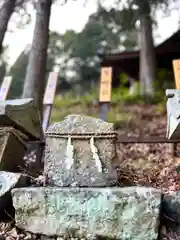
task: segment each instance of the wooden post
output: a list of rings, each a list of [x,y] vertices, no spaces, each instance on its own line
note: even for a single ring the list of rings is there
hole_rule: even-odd
[[[44,110],[43,115],[43,120],[42,127],[45,134],[46,131],[48,126],[52,108],[54,101],[57,84],[58,77],[58,73],[54,72],[50,72],[47,83],[43,101]],[[41,141],[36,147],[36,143],[35,141],[36,151],[36,161],[41,167],[43,164],[43,155],[45,146],[44,144],[44,139],[42,139],[43,141]],[[34,144],[31,141],[30,145]]]
[[[105,121],[107,121],[108,113],[108,105],[110,101],[111,103],[112,87],[112,68],[110,67],[105,67],[101,68],[101,73],[100,90],[99,100],[101,107],[101,119]]]
[[[11,84],[12,80],[12,77],[11,76],[8,76],[4,77],[0,90],[0,101],[5,101],[7,97]]]
[[[173,60],[173,65],[174,75],[175,79],[176,89],[180,89],[180,60]]]
[[[58,78],[58,73],[54,72],[50,72],[48,80],[45,93],[43,102],[44,106],[43,121],[43,129],[44,133],[46,132],[49,122],[52,108],[54,101],[57,84]]]
[[[180,60],[173,60],[173,68],[175,80],[176,89],[180,89]],[[177,156],[177,143],[174,143],[173,146],[173,155],[176,156]]]

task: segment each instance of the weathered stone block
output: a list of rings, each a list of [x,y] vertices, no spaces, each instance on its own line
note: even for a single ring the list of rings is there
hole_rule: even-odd
[[[168,97],[167,104],[167,138],[170,139],[180,139],[180,90],[173,89],[170,89],[166,90],[166,96]]]
[[[174,193],[164,195],[162,203],[163,205],[163,211],[167,217],[171,219],[175,222],[180,225],[180,192],[172,192]]]
[[[18,173],[14,173],[8,172],[0,171],[0,222],[8,217],[9,218],[10,216],[13,217],[14,209],[12,205],[12,198],[10,194],[10,190],[14,187],[26,187],[27,185],[28,177],[24,175]]]
[[[158,235],[158,222],[161,197],[161,192],[155,189],[139,187],[119,188],[58,188],[47,187],[43,188],[26,188],[14,189],[12,190],[13,202],[16,212],[16,225],[20,228],[34,233],[43,234],[50,236],[65,236],[70,234],[74,237],[90,239],[94,239],[98,237],[126,240],[134,239],[132,240],[156,240]]]
[[[34,100],[32,99],[18,99],[14,100],[9,100],[0,102],[0,126],[12,126],[24,133],[28,135],[30,139],[39,139],[43,136],[42,129],[42,125],[39,111],[35,105]]]
[[[69,115],[61,122],[52,124],[48,129],[46,136],[46,142],[44,162],[44,170],[53,184],[57,186],[81,186],[85,187],[98,186],[96,187],[105,186],[117,185],[117,174],[115,170],[112,166],[117,163],[117,159],[115,143],[116,137],[114,130],[113,124],[102,121],[102,120],[86,116],[76,115]],[[69,144],[69,140],[71,140],[70,146]],[[94,144],[93,146],[92,140],[94,140]],[[97,149],[97,154],[95,153]],[[96,157],[98,156],[99,160]]]
[[[161,220],[161,235],[162,235],[161,239],[179,239],[180,237],[180,192],[173,192],[171,193],[165,194],[162,199],[162,203]]]
[[[25,142],[27,139],[27,137],[18,131],[13,128],[3,127],[5,128],[0,128],[0,170],[8,171],[13,172],[20,172],[22,169],[24,165],[23,157],[26,151],[26,146]]]
[[[7,193],[8,192],[14,187],[16,186],[20,187],[24,187],[28,185],[27,184],[26,181],[28,177],[19,173],[14,173],[2,171],[0,171],[0,197]]]

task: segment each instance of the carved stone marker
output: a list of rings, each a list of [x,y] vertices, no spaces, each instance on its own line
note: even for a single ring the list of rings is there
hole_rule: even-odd
[[[167,104],[167,122],[168,120],[167,127],[167,138],[173,140],[180,139],[180,90],[171,89],[167,89],[169,90],[166,90],[166,96],[168,97]]]
[[[67,239],[67,235],[81,239],[98,239],[95,237],[102,237],[102,239],[111,239],[124,240],[129,239],[136,240],[155,240],[158,236],[158,222],[161,198],[161,192],[154,189],[140,187],[118,188],[68,188],[46,187],[44,188],[26,188],[14,189],[12,190],[13,200],[13,204],[16,210],[16,225],[20,228],[33,233],[42,234],[49,236],[58,236]]]
[[[0,127],[3,126],[10,126],[15,128],[25,134],[30,138],[28,139],[40,139],[42,135],[43,137],[42,129],[42,125],[39,111],[35,105],[34,100],[32,99],[18,99],[14,100],[9,100],[0,102]]]
[[[113,130],[113,124],[105,122],[101,120],[86,116],[76,115],[68,115],[63,122],[55,123],[48,128],[46,136],[46,144],[44,162],[44,168],[48,178],[51,179],[51,183],[56,186],[82,186],[86,187],[95,186],[112,186],[117,184],[117,175],[115,170],[112,166],[117,160],[115,144],[116,134]]]

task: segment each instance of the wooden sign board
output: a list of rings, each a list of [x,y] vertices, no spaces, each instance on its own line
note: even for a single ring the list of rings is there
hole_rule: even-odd
[[[173,60],[173,67],[175,79],[176,87],[176,89],[180,89],[180,60]]]
[[[101,77],[100,88],[100,92],[99,101],[102,102],[110,102],[111,100],[112,83],[112,68],[110,67],[103,67],[101,70]]]
[[[51,72],[49,75],[48,81],[47,83],[46,90],[44,95],[44,99],[43,101],[44,105],[48,105],[51,104],[49,105],[53,104],[56,90],[58,78],[58,73],[54,72]]]
[[[7,95],[10,87],[11,86],[12,78],[11,76],[6,76],[8,77],[5,77],[2,83],[0,90],[0,101],[2,101],[6,100]]]

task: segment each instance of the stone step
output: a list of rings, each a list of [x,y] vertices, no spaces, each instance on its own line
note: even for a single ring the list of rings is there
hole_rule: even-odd
[[[139,240],[155,240],[158,236],[158,226],[160,210],[161,196],[161,191],[154,189],[141,187],[115,188],[68,188],[46,187],[42,187],[40,188],[17,188],[12,190],[13,204],[15,208],[16,212],[15,220],[18,227],[27,231],[38,234],[43,234],[47,236],[56,236],[63,237],[67,235],[69,236],[88,239],[94,239],[98,237],[126,240],[128,239]]]

